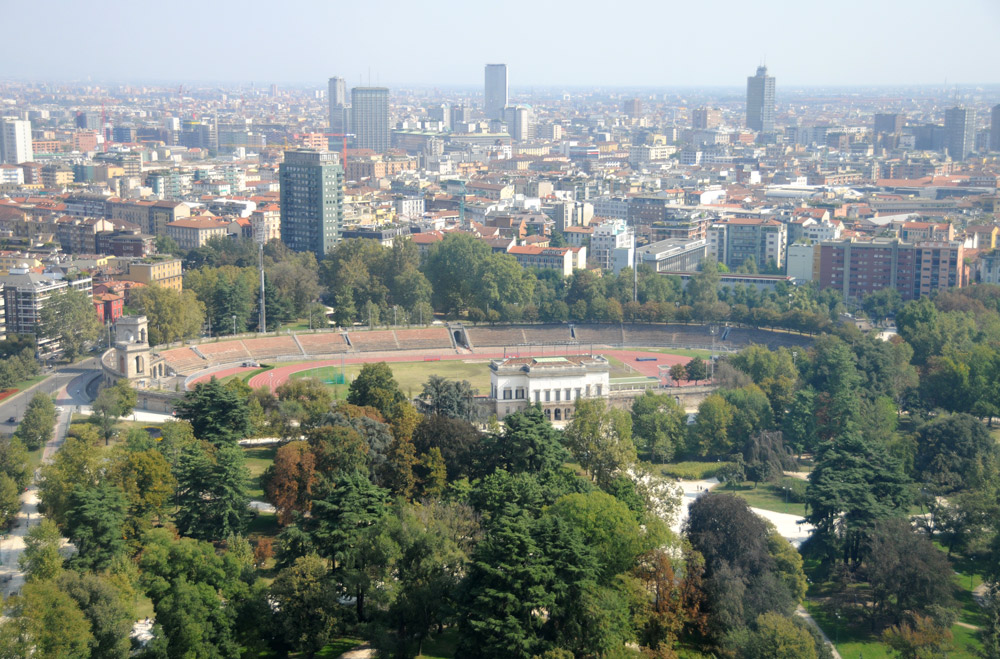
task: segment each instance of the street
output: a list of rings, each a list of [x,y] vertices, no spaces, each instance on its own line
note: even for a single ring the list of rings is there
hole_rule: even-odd
[[[58,416],[53,437],[47,442],[42,451],[42,464],[50,463],[63,443],[74,411],[92,400],[86,386],[99,375],[99,371],[92,369],[97,365],[96,360],[90,359],[60,370],[31,392],[19,394],[24,399],[6,401],[0,405],[0,418],[4,419],[15,414],[11,410],[18,405],[22,411],[37,390],[55,394],[56,405],[63,410]],[[24,536],[29,528],[40,523],[41,517],[38,511],[37,485],[33,483],[21,496],[22,508],[11,530],[0,538],[0,590],[5,598],[19,591],[24,582],[24,576],[17,563],[25,547]],[[67,556],[73,549],[64,538],[63,551]],[[12,433],[17,424],[6,424]]]

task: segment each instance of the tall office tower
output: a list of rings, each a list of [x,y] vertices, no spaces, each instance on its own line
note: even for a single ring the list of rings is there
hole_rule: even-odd
[[[351,114],[356,148],[371,149],[379,153],[387,151],[390,147],[390,135],[388,113],[388,105],[389,89],[382,87],[358,87],[351,90],[352,103]]]
[[[320,259],[335,246],[340,239],[343,226],[344,172],[337,153],[310,149],[297,149],[285,151],[284,161],[279,168],[280,200],[280,233],[282,242],[295,252],[313,251]]]
[[[692,128],[702,130],[709,130],[720,126],[722,122],[722,114],[720,110],[706,107],[702,107],[692,111]]]
[[[1000,103],[992,108],[991,115],[990,140],[990,151],[996,152],[1000,151]]]
[[[506,64],[487,64],[485,68],[485,94],[484,113],[488,119],[501,119],[504,109],[508,104],[508,73]]]
[[[900,113],[876,113],[874,119],[873,131],[875,135],[884,134],[896,134],[902,132],[905,119],[904,115]]]
[[[2,123],[2,129],[0,129],[0,163],[9,164],[18,164],[33,161],[33,152],[30,122],[25,120],[5,119]]]
[[[346,82],[343,77],[330,77],[328,83],[329,119],[329,128],[331,133],[345,133],[350,132],[349,109],[347,94]]]
[[[955,107],[945,111],[945,145],[949,155],[954,160],[963,160],[974,150],[975,136],[975,109]]]
[[[747,78],[746,124],[749,129],[764,133],[773,133],[775,128],[775,77],[767,75],[767,66],[759,66],[755,75]]]

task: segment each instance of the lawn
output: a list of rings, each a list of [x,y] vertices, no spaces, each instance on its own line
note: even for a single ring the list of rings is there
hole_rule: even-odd
[[[247,447],[243,448],[246,465],[250,473],[251,479],[251,488],[248,493],[252,499],[263,500],[263,490],[260,478],[267,468],[273,464],[274,459],[278,446],[276,445],[262,446]]]
[[[793,495],[788,502],[782,492],[778,492],[773,489],[771,484],[765,483],[759,483],[755,489],[753,482],[745,482],[734,487],[727,484],[719,487],[714,491],[732,493],[745,499],[751,507],[804,517],[806,513],[806,507],[804,503],[796,503]],[[776,486],[780,488],[781,484],[777,482]]]
[[[804,558],[804,568],[810,579],[810,584],[807,599],[803,604],[834,643],[844,658],[862,656],[866,659],[889,659],[894,656],[885,645],[881,643],[877,634],[872,632],[870,624],[849,607],[841,612],[841,618],[837,617],[831,600],[825,599],[833,593],[832,583],[826,580],[826,571],[816,558],[807,554]],[[977,571],[982,567],[958,557],[952,557],[952,564],[957,569],[953,579],[957,589],[957,598],[961,606],[957,622],[979,626],[983,623],[982,612],[972,597],[971,590],[982,581]],[[974,659],[980,647],[978,631],[956,624],[951,627],[953,649],[946,655],[952,659]]]
[[[422,654],[418,655],[418,659],[450,659],[454,657],[457,645],[458,638],[457,629],[452,627],[445,630],[442,634],[428,639],[423,643]]]
[[[688,357],[700,357],[704,359],[709,358],[713,353],[709,350],[673,348],[643,347],[633,348],[636,350]]]
[[[429,376],[436,375],[453,380],[466,380],[482,395],[488,394],[490,387],[490,373],[487,360],[443,360],[427,362],[387,362],[402,390],[409,398],[418,395]],[[326,380],[332,380],[335,375],[339,375],[341,370],[339,366],[325,366],[292,374],[291,378],[316,377]],[[347,382],[351,382],[360,371],[362,364],[346,364],[343,371]],[[347,385],[328,385],[334,390],[334,395],[338,400],[346,397]]]
[[[652,469],[664,476],[678,478],[685,480],[704,480],[715,476],[719,469],[729,463],[721,463],[717,461],[684,461],[675,463],[655,464],[651,465]]]

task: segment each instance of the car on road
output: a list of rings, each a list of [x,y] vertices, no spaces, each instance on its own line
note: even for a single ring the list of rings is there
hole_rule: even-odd
[[[7,420],[8,423],[16,423],[17,421],[16,416],[10,416]]]
[[[57,406],[56,408],[55,406],[55,411],[57,414],[61,414],[65,411],[63,407],[59,406]]]

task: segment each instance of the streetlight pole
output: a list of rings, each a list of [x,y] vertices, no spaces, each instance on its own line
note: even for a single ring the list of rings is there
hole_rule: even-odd
[[[233,327],[233,335],[237,334],[236,333],[236,314],[232,315]]]

